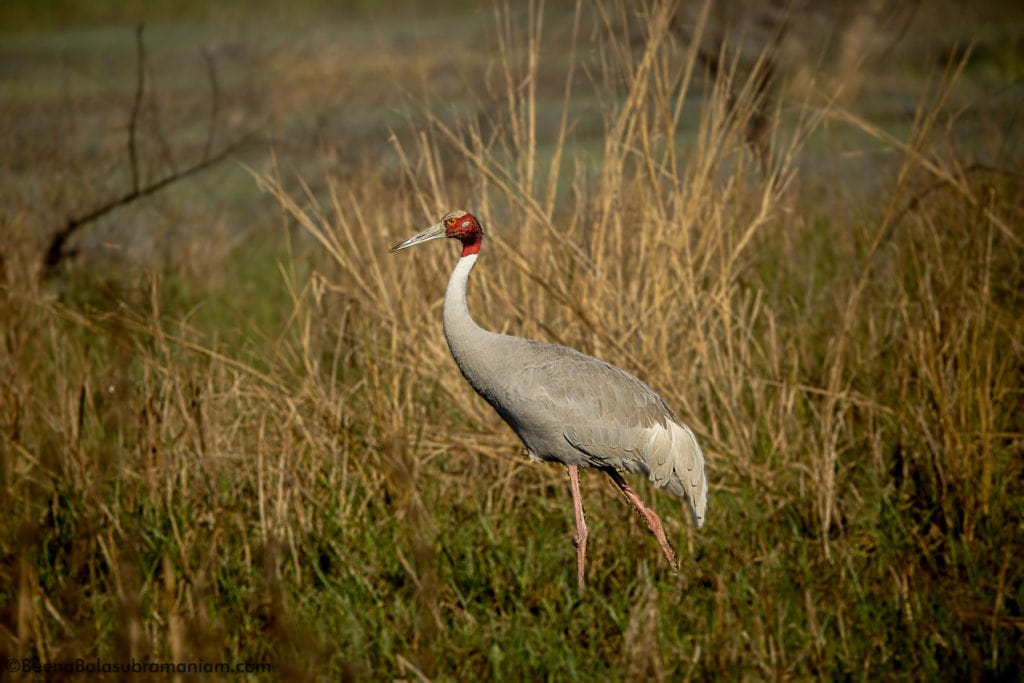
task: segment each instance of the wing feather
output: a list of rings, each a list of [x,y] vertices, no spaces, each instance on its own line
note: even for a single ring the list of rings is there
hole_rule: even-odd
[[[706,509],[707,487],[703,454],[691,430],[681,422],[653,389],[637,378],[609,364],[563,347],[532,349],[545,352],[522,370],[524,380],[523,389],[548,412],[551,420],[556,420],[567,443],[582,454],[594,466],[614,467],[647,476],[654,485],[677,497],[687,500],[696,526],[702,526]]]

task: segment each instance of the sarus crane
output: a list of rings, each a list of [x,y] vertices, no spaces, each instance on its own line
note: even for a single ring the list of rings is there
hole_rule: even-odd
[[[484,235],[480,222],[468,212],[458,210],[447,213],[438,223],[391,248],[393,252],[440,238],[451,238],[462,242],[461,256],[449,279],[443,309],[443,330],[452,355],[467,382],[494,409],[521,439],[531,460],[563,463],[567,468],[574,509],[575,532],[572,539],[577,551],[577,586],[582,597],[585,585],[585,564],[588,535],[580,493],[578,467],[595,467],[608,475],[648,525],[673,571],[678,572],[677,560],[657,513],[645,505],[618,470],[647,476],[654,485],[687,502],[695,528],[703,526],[708,491],[703,454],[694,435],[650,386],[627,372],[568,347],[490,332],[477,325],[469,313],[466,296],[467,279],[478,258]]]

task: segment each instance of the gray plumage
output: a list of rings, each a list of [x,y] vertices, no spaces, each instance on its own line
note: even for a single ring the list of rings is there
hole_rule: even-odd
[[[577,580],[581,597],[584,591],[584,569],[588,534],[578,480],[579,467],[595,467],[605,472],[642,517],[660,545],[670,566],[676,572],[679,565],[656,512],[645,505],[617,470],[647,476],[654,485],[688,502],[694,525],[699,528],[704,523],[707,500],[707,485],[703,454],[692,432],[648,385],[637,378],[605,362],[566,347],[490,332],[479,327],[470,316],[466,300],[467,281],[482,246],[483,230],[478,220],[464,211],[452,211],[437,224],[393,247],[392,252],[441,237],[458,239],[463,245],[462,255],[449,280],[444,303],[444,331],[451,352],[464,377],[519,436],[533,460],[563,463],[567,468],[575,512],[573,541],[577,551]]]
[[[693,434],[655,392],[643,381],[605,362],[563,346],[486,331],[474,322],[466,305],[466,283],[477,256],[464,256],[451,275],[444,303],[444,332],[452,354],[466,380],[503,418],[523,442],[532,459],[585,467],[612,467],[647,476],[654,485],[675,496],[687,499],[695,527],[703,526],[707,497],[704,456]]]

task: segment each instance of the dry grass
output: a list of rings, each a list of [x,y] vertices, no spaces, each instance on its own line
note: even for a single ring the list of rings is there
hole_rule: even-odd
[[[492,26],[496,56],[483,94],[458,115],[429,101],[412,106],[409,129],[391,138],[397,166],[365,164],[327,178],[324,193],[296,182],[271,162],[252,171],[291,227],[281,243],[256,243],[225,262],[244,276],[205,285],[176,272],[106,282],[84,264],[55,284],[38,284],[32,258],[15,251],[36,229],[23,212],[5,213],[0,310],[1,648],[8,657],[58,661],[81,657],[270,662],[277,677],[326,678],[739,678],[1016,676],[1024,653],[1024,568],[1013,552],[1022,543],[1022,223],[1019,143],[1006,136],[985,143],[1008,151],[995,169],[962,153],[964,56],[919,99],[908,133],[896,135],[841,104],[842,81],[794,100],[765,98],[726,44],[712,82],[697,50],[709,30],[709,5],[693,15],[688,42],[678,39],[670,5],[655,3],[634,14],[623,4],[605,4],[556,24],[569,68],[551,85],[545,12],[532,4],[521,13],[498,8]],[[575,606],[568,498],[559,468],[528,464],[512,434],[460,378],[442,338],[439,307],[454,254],[450,245],[388,255],[387,247],[457,206],[481,217],[488,239],[469,297],[478,322],[491,329],[569,344],[637,373],[662,393],[706,445],[711,489],[707,527],[695,533],[679,505],[643,486],[684,558],[679,577],[666,572],[647,534],[598,476],[582,481],[593,533],[588,596]],[[865,180],[814,162],[808,147],[838,128],[888,147]],[[592,93],[603,122],[599,151],[575,142],[581,92]],[[768,134],[752,144],[750,121],[773,121]]]

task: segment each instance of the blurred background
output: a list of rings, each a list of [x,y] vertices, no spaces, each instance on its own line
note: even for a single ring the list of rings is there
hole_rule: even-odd
[[[406,123],[422,105],[435,107],[439,116],[466,115],[497,118],[502,92],[496,65],[495,9],[456,1],[424,8],[415,3],[146,3],[8,2],[0,11],[3,30],[4,203],[31,212],[42,240],[66,222],[123,195],[131,188],[127,127],[134,121],[139,178],[145,186],[244,140],[228,162],[104,216],[76,234],[69,248],[91,258],[200,267],[255,232],[276,232],[279,222],[239,161],[260,171],[271,158],[319,192],[326,174],[350,175],[366,164],[394,170],[399,162],[390,138],[412,134]],[[957,97],[974,106],[958,120],[959,142],[997,165],[1006,150],[984,148],[992,128],[1013,134],[1021,69],[1021,11],[1012,3],[893,3],[881,1],[861,3],[715,2],[700,39],[702,65],[695,78],[715,77],[707,70],[751,72],[766,49],[774,50],[763,75],[773,101],[783,95],[790,108],[816,90],[826,90],[847,108],[896,136],[908,129],[922,89],[969,52]],[[549,147],[561,114],[574,5],[553,1],[543,6],[544,58],[538,69],[536,136]],[[801,163],[842,165],[845,178],[868,183],[880,147],[856,130],[822,130]],[[574,123],[570,144],[582,151],[602,149],[602,106],[586,76],[575,79],[569,113]],[[599,61],[593,41],[601,21],[629,21],[628,17],[586,11],[580,31],[588,41],[571,57],[592,70]],[[671,29],[681,51],[691,38],[700,5],[681,3]],[[639,21],[624,29],[631,48],[641,50],[645,38]],[[696,106],[685,113],[680,135],[696,134]],[[523,31],[528,10],[514,3],[505,9]],[[205,239],[201,253],[185,253],[197,228]],[[704,84],[687,95],[695,101],[709,96]]]

